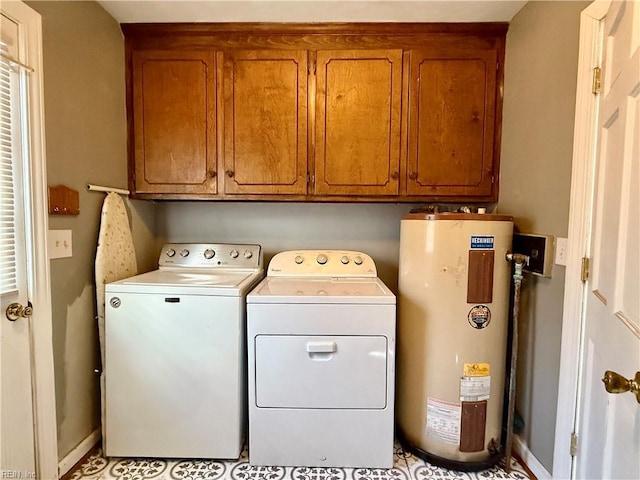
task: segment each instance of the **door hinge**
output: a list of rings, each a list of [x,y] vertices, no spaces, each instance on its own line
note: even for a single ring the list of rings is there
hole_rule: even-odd
[[[593,77],[592,92],[594,95],[598,95],[600,93],[601,89],[601,77],[602,71],[600,67],[595,67],[593,70]]]
[[[583,257],[581,263],[581,280],[582,282],[586,282],[589,277],[589,258],[587,257]]]
[[[571,434],[570,447],[570,456],[575,457],[577,453],[578,447],[578,437],[576,433],[575,432]]]

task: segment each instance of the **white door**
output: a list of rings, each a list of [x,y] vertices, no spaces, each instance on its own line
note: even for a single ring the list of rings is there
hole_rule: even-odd
[[[30,329],[29,311],[25,311],[29,301],[27,283],[25,215],[25,179],[24,170],[26,149],[23,140],[24,95],[21,86],[27,73],[19,66],[2,57],[0,61],[0,104],[1,108],[0,139],[1,162],[0,167],[0,249],[2,256],[0,263],[0,426],[0,471],[5,475],[14,473],[25,476],[35,471],[35,461],[33,419]],[[14,58],[19,58],[19,25],[3,13],[1,18],[2,52]],[[15,308],[13,315],[8,313],[8,308]]]
[[[0,21],[0,333],[0,478],[57,478],[57,452],[55,418],[55,394],[53,384],[53,367],[49,271],[46,255],[46,190],[41,103],[42,91],[41,21],[38,14],[21,2],[2,2]],[[29,300],[33,301],[35,313],[31,318]]]
[[[601,97],[598,118],[598,144],[595,177],[594,215],[591,240],[590,269],[587,292],[581,385],[577,427],[578,445],[575,476],[579,479],[593,478],[640,479],[640,393],[607,393],[602,380],[606,371],[614,371],[631,380],[640,369],[640,77],[640,1],[612,2],[604,21],[603,56]]]

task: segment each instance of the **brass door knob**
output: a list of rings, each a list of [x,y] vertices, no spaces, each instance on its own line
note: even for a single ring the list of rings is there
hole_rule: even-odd
[[[33,308],[30,301],[26,307],[19,303],[15,302],[7,307],[6,311],[6,315],[7,319],[11,321],[15,321],[21,318],[30,318],[33,312]]]
[[[640,371],[635,373],[635,377],[632,381],[615,372],[607,370],[604,374],[604,378],[602,380],[608,393],[618,394],[619,393],[630,392],[636,395],[638,403],[640,403]]]

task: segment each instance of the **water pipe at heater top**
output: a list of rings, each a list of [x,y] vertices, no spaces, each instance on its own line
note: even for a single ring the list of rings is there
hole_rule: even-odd
[[[530,257],[526,255],[522,254],[514,253],[507,253],[505,257],[507,261],[514,263],[515,271],[513,277],[514,281],[514,285],[519,286],[521,285],[523,277],[523,267],[529,264]]]

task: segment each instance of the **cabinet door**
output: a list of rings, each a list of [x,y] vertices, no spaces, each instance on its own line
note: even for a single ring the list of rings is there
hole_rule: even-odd
[[[410,51],[410,80],[409,149],[407,195],[486,197],[494,195],[493,185],[494,145],[495,139],[497,50],[478,50],[450,47],[440,48],[436,45],[428,51],[414,50]]]
[[[278,50],[235,50],[224,52],[224,159],[225,169],[223,182],[225,194],[307,194],[307,52],[303,50],[282,51]]]
[[[317,63],[315,177],[315,195],[396,195],[400,192],[398,186],[400,160],[402,93],[402,50],[328,50],[317,52]]]
[[[135,179],[135,193],[216,194],[216,128],[215,59],[212,52],[186,51],[135,51],[132,60],[133,116]]]

